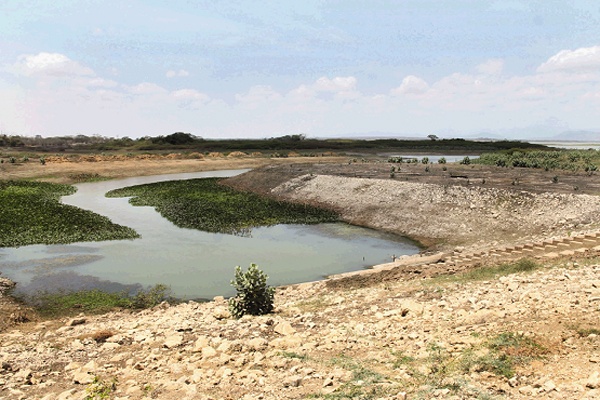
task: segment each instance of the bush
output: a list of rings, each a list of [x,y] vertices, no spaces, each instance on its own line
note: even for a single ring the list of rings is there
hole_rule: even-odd
[[[229,300],[229,309],[232,316],[236,318],[240,318],[246,314],[255,315],[263,315],[272,312],[273,308],[274,293],[275,289],[268,286],[266,282],[268,278],[266,274],[258,268],[257,264],[252,264],[244,274],[240,266],[236,266],[235,275],[235,279],[231,281],[231,285],[234,286],[237,292],[236,296]]]

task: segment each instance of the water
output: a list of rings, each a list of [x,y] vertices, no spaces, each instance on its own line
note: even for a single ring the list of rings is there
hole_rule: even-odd
[[[79,184],[77,194],[63,197],[63,202],[93,211],[106,216],[116,223],[131,227],[142,235],[142,239],[77,243],[65,245],[38,245],[0,249],[0,270],[2,274],[18,282],[17,292],[31,293],[41,289],[51,291],[99,288],[110,291],[133,291],[159,283],[168,284],[175,296],[190,299],[235,294],[230,284],[236,264],[246,268],[254,262],[269,275],[269,284],[278,285],[322,279],[327,275],[356,270],[391,260],[393,255],[413,254],[419,251],[414,244],[403,238],[341,223],[312,225],[281,225],[253,229],[250,238],[178,228],[150,207],[134,207],[128,204],[128,199],[103,197],[107,191],[121,187],[167,180],[231,176],[245,171],[237,170],[165,175]]]

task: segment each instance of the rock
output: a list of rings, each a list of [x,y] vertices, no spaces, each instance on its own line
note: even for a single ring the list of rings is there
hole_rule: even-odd
[[[290,323],[286,321],[281,321],[275,326],[274,331],[284,336],[288,336],[293,334],[297,331],[292,327]]]
[[[206,359],[214,357],[217,355],[217,351],[212,347],[211,346],[207,346],[202,349],[202,358]]]
[[[592,389],[596,389],[600,388],[600,371],[596,371],[590,375],[587,379],[585,383],[585,387]]]
[[[293,375],[288,377],[283,380],[283,386],[286,387],[299,387],[302,383],[303,378],[301,376],[297,375]]]
[[[94,380],[94,375],[90,374],[90,373],[79,370],[73,373],[72,379],[73,383],[77,384],[86,385],[92,383]]]
[[[226,319],[230,317],[230,313],[228,309],[225,307],[215,307],[212,314],[215,319],[220,320]]]
[[[174,334],[169,336],[164,340],[163,346],[170,349],[178,347],[182,345],[184,338],[182,334]]]
[[[247,344],[248,348],[252,351],[259,351],[265,349],[268,345],[268,341],[262,338],[255,338],[250,340]]]
[[[547,393],[553,391],[557,389],[557,388],[553,381],[552,380],[548,380],[541,386],[542,390]]]
[[[74,326],[81,325],[86,323],[86,318],[73,318],[75,319],[71,319],[67,324],[67,326],[73,327]]]

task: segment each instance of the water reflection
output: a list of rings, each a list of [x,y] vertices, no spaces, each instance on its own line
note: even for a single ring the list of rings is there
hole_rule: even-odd
[[[186,179],[215,176],[230,176],[245,171],[218,171],[190,174],[178,174],[79,184],[77,194],[63,198],[65,203],[88,209],[106,216],[116,223],[131,227],[142,235],[142,239],[68,244],[64,245],[35,245],[0,250],[0,271],[8,277],[18,282],[17,290],[30,291],[44,286],[51,290],[69,288],[114,288],[121,292],[122,287],[146,287],[161,283],[170,286],[174,296],[189,298],[210,298],[216,295],[234,295],[230,284],[236,264],[245,268],[255,262],[269,275],[272,286],[320,279],[326,275],[361,269],[376,264],[390,261],[393,255],[414,254],[419,250],[413,243],[399,237],[341,223],[313,225],[280,225],[269,227],[254,228],[250,237],[208,233],[196,230],[179,228],[163,218],[152,207],[132,207],[125,198],[106,198],[103,193],[116,188],[163,180]]]

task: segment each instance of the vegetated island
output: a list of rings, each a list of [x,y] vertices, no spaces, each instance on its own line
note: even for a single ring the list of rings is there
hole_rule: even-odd
[[[312,224],[338,221],[339,217],[335,212],[305,204],[274,200],[254,193],[236,190],[219,184],[220,178],[204,178],[202,179],[180,180],[146,184],[112,190],[105,195],[109,197],[133,197],[128,201],[135,206],[152,206],[164,217],[179,227],[197,229],[209,232],[247,235],[253,227],[281,224]]]

